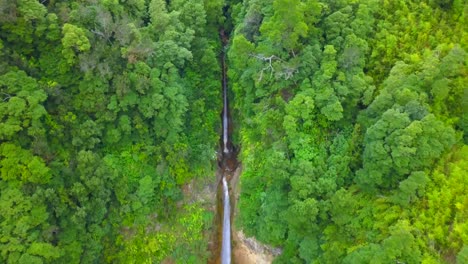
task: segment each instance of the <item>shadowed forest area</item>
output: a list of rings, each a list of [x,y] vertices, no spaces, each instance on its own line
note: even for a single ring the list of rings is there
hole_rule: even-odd
[[[239,147],[238,159],[242,164],[235,228],[281,251],[273,263],[459,263],[468,263],[468,71],[467,3],[463,0],[167,0],[74,0],[70,1],[0,0],[0,263],[206,263],[210,256],[209,241],[214,228],[214,192],[210,201],[205,186],[214,184],[220,147],[222,99],[220,53],[226,51],[234,145]],[[230,36],[225,48],[218,34],[221,28]]]

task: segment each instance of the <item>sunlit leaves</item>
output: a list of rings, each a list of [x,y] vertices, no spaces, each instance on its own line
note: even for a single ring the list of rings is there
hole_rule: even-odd
[[[39,238],[38,233],[43,227],[47,226],[48,213],[46,211],[46,207],[38,197],[26,195],[16,188],[10,187],[11,188],[2,190],[0,197],[0,209],[2,212],[2,216],[0,216],[0,226],[1,242],[0,251],[2,259],[14,262],[18,261],[19,256],[23,259],[33,259],[38,263],[42,263],[42,259],[37,256],[42,256],[49,260],[56,259],[60,254],[59,250],[48,243],[38,243]],[[45,253],[40,250],[41,247],[48,247],[52,251]]]
[[[44,259],[49,260],[57,258],[61,255],[59,249],[55,247],[48,243],[34,242],[34,244],[33,242],[28,250],[28,253],[36,256],[40,256],[46,258]]]
[[[18,2],[18,10],[23,17],[27,20],[41,19],[44,18],[47,11],[45,6],[38,2],[33,0],[21,0],[19,1]]]
[[[40,126],[39,119],[46,114],[45,110],[42,103],[47,97],[44,91],[38,87],[36,80],[26,75],[26,73],[22,71],[10,72],[1,76],[0,77],[0,96],[4,99],[0,101],[0,124],[0,138],[4,139],[8,139],[15,135],[18,132],[30,127],[31,131],[33,127]]]
[[[75,61],[77,53],[87,51],[92,47],[86,35],[85,30],[75,25],[66,23],[62,29],[63,36],[62,41],[63,48],[62,53],[67,60],[68,63],[71,64]]]
[[[297,0],[293,1],[275,0],[273,3],[273,7],[275,11],[273,16],[268,21],[264,22],[260,28],[260,32],[272,42],[289,51],[293,51],[300,46],[299,39],[300,37],[305,38],[309,29],[307,24],[304,23],[304,14],[305,6],[303,2]]]
[[[2,157],[0,164],[1,177],[3,181],[7,181],[11,182],[15,185],[21,185],[27,183],[32,183],[43,184],[48,182],[51,178],[50,169],[45,165],[43,160],[39,157],[32,155],[30,151],[21,148],[11,143],[3,143],[0,147],[0,157]]]

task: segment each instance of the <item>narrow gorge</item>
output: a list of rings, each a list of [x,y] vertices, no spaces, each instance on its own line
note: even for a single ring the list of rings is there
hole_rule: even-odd
[[[230,182],[233,177],[238,166],[237,155],[237,148],[232,144],[231,137],[233,127],[229,109],[227,71],[226,56],[225,52],[228,42],[228,36],[224,29],[220,29],[219,33],[222,44],[222,48],[220,54],[220,61],[222,72],[221,80],[223,107],[221,115],[222,127],[222,133],[220,139],[220,150],[218,153],[218,169],[216,178],[218,183],[217,202],[215,222],[214,247],[212,250],[212,259],[209,263],[218,263],[227,264],[232,262],[232,231],[231,224],[233,208],[231,199],[232,195]]]

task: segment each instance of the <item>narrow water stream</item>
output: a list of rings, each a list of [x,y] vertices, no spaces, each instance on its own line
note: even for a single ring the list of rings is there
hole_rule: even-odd
[[[228,109],[227,88],[227,79],[226,72],[225,57],[225,53],[224,49],[225,45],[223,40],[223,51],[221,55],[222,56],[221,60],[222,72],[222,76],[223,98],[223,113],[222,117],[223,131],[223,151],[224,155],[228,154],[229,152],[228,144],[229,142],[229,128]]]
[[[230,124],[229,115],[227,75],[227,67],[225,57],[225,48],[228,42],[227,37],[224,31],[220,29],[220,36],[223,46],[221,57],[222,78],[223,98],[223,111],[222,115],[223,133],[222,137],[223,139],[223,151],[221,167],[222,171],[223,199],[223,217],[222,236],[221,259],[222,264],[231,264],[231,217],[230,200],[228,180],[229,173],[234,169],[230,167],[229,160],[232,155],[232,144],[230,141],[230,133],[231,131],[229,125]]]
[[[231,208],[232,196],[230,186],[230,182],[237,167],[237,154],[236,149],[231,142],[232,124],[230,117],[228,94],[227,69],[224,49],[228,42],[228,38],[224,31],[220,29],[220,36],[223,46],[220,56],[220,61],[222,72],[222,78],[221,82],[223,94],[223,107],[221,115],[222,123],[222,132],[220,144],[221,155],[218,156],[218,162],[219,166],[217,174],[218,184],[218,191],[215,228],[215,232],[213,240],[213,245],[211,251],[213,255],[209,263],[213,263],[230,264],[232,259],[232,237],[231,220],[232,206]]]
[[[231,218],[230,211],[231,213],[230,206],[230,200],[227,181],[224,175],[222,179],[223,185],[223,227],[222,236],[221,259],[221,264],[231,264],[231,233],[230,216]]]

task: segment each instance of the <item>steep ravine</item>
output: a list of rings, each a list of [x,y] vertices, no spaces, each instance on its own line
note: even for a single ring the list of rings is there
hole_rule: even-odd
[[[218,170],[216,174],[217,183],[218,183],[217,201],[214,232],[211,247],[212,257],[209,263],[217,263],[228,264],[232,262],[232,230],[231,226],[232,218],[232,199],[230,182],[238,166],[237,157],[237,152],[231,141],[232,123],[230,118],[228,94],[227,71],[225,57],[225,48],[228,42],[228,37],[222,28],[219,32],[223,47],[220,54],[220,61],[222,72],[221,81],[221,85],[223,93],[223,109],[221,113],[222,129],[222,134],[220,140],[220,149],[218,157]]]
[[[278,250],[273,249],[260,243],[253,238],[245,237],[242,231],[236,231],[232,224],[238,211],[236,205],[240,191],[239,185],[241,172],[241,165],[237,159],[237,156],[239,148],[231,141],[234,128],[230,113],[229,102],[229,88],[227,76],[226,50],[229,40],[227,33],[222,29],[219,32],[222,45],[222,50],[219,58],[222,71],[221,81],[223,106],[221,114],[222,129],[218,154],[218,169],[216,175],[217,186],[216,209],[216,213],[214,227],[214,231],[210,245],[211,257],[208,263],[219,264],[239,263],[246,264],[252,264],[271,263],[275,255],[279,254]]]

